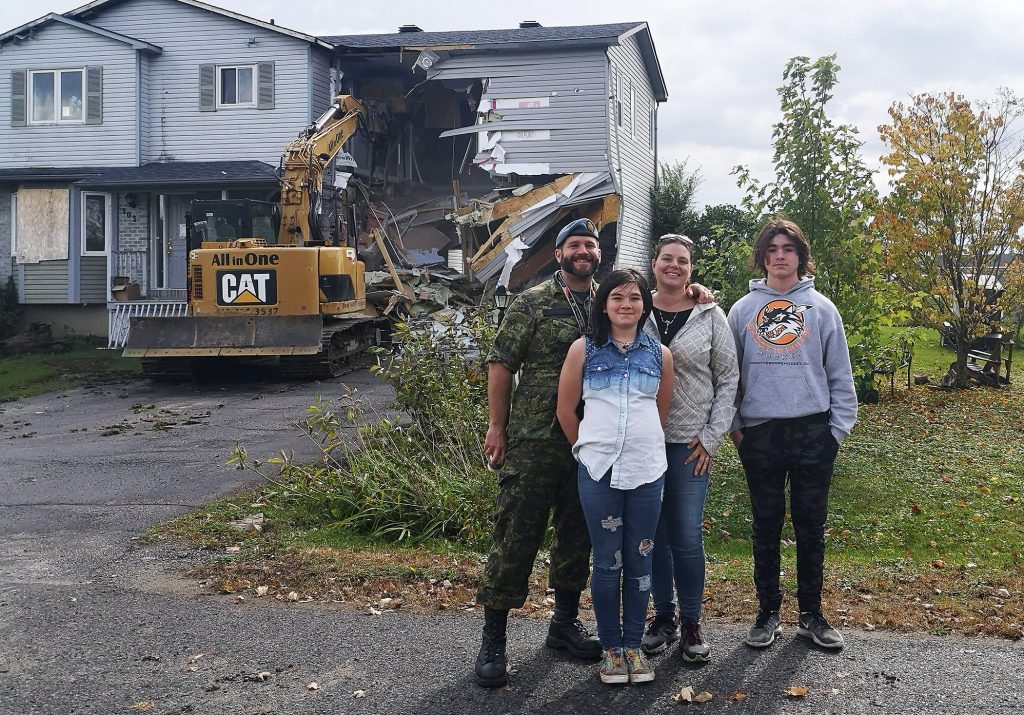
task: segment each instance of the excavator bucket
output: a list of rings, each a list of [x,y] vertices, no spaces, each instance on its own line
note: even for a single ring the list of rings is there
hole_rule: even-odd
[[[132,317],[123,356],[130,357],[263,356],[317,354],[321,349],[323,318],[319,315],[300,315],[296,316],[250,316],[246,318],[238,316],[212,317]]]

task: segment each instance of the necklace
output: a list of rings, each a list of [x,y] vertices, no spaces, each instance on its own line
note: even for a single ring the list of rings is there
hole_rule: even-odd
[[[631,341],[621,341],[617,339],[613,338],[614,343],[619,346],[620,350],[624,351],[628,350],[632,347],[635,342],[635,339]]]
[[[655,307],[655,316],[662,327],[663,332],[667,332],[677,319],[682,311],[670,312]]]

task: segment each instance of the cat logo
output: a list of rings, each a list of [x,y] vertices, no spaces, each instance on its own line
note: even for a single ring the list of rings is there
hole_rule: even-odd
[[[218,271],[217,276],[217,305],[248,306],[246,305],[275,305],[277,300],[276,271],[255,272],[251,271]]]

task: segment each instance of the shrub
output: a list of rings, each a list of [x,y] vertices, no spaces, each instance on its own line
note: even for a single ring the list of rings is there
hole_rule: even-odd
[[[0,339],[4,339],[14,335],[20,325],[23,309],[19,302],[17,288],[12,277],[9,277],[6,283],[0,290]]]
[[[324,459],[314,464],[296,464],[286,455],[249,465],[245,449],[238,447],[229,463],[254,469],[275,485],[277,493],[300,502],[323,523],[338,523],[370,536],[413,543],[436,538],[452,539],[477,548],[487,542],[497,482],[485,466],[481,446],[487,424],[485,356],[495,333],[484,312],[472,316],[458,313],[441,322],[425,321],[398,325],[394,337],[399,347],[394,353],[378,352],[378,364],[371,369],[395,388],[397,416],[382,416],[354,400],[347,403],[341,415],[319,399],[309,408],[304,430],[320,445]],[[264,463],[281,465],[281,477],[269,477],[261,470]]]

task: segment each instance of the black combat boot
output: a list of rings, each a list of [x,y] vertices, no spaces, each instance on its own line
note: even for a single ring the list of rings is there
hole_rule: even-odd
[[[482,643],[474,668],[477,683],[481,686],[489,688],[504,686],[507,681],[506,648],[506,630],[508,614],[508,610],[485,608],[485,618],[482,639]]]
[[[577,658],[597,660],[602,656],[602,649],[598,638],[583,625],[578,618],[580,592],[556,590],[554,611],[546,640],[546,646],[558,649],[564,649]]]

